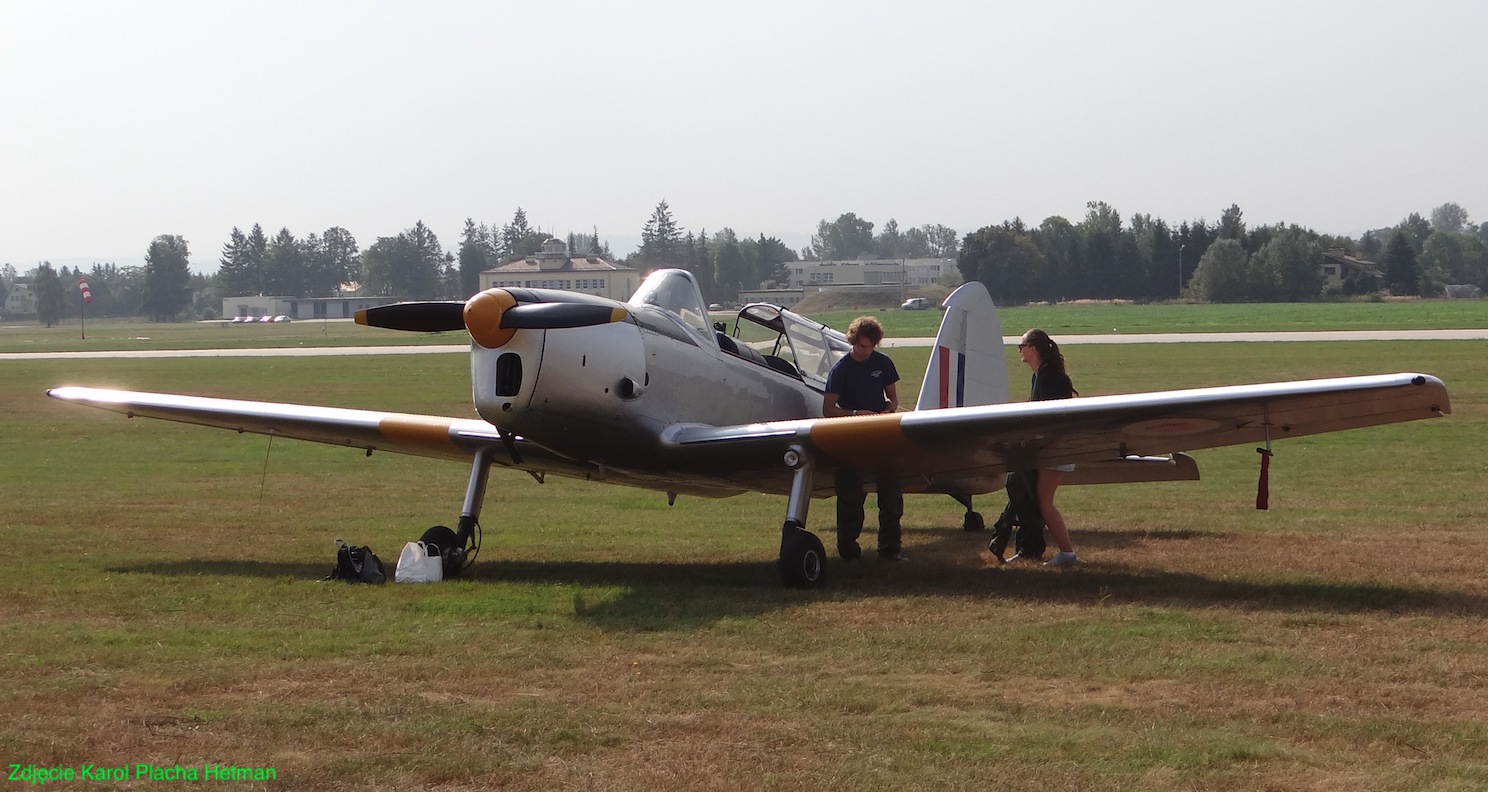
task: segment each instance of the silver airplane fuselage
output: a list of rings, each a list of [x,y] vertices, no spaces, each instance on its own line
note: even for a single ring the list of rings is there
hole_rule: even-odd
[[[822,392],[798,378],[757,361],[723,351],[712,330],[686,324],[674,310],[635,301],[614,304],[629,313],[624,321],[558,330],[522,329],[494,350],[472,343],[471,367],[474,404],[480,416],[497,427],[567,457],[620,469],[659,470],[669,467],[663,430],[678,424],[721,426],[818,417],[822,415]],[[670,278],[696,293],[690,274],[662,270],[651,278]]]

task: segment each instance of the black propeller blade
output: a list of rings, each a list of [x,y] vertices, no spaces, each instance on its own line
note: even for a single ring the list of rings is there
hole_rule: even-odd
[[[371,308],[355,312],[355,323],[373,327],[420,332],[437,332],[465,330],[464,313],[465,301],[431,301],[399,303]]]
[[[535,303],[515,306],[504,311],[501,316],[500,327],[504,329],[553,329],[591,326],[624,320],[628,315],[626,309],[603,305],[577,303]]]

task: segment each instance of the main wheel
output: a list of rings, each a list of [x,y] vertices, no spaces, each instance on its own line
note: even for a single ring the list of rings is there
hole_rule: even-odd
[[[973,511],[969,511],[965,513],[963,525],[963,531],[976,532],[985,530],[985,526],[983,518],[979,512]]]
[[[447,553],[455,548],[458,540],[456,532],[444,525],[436,525],[429,529],[420,537],[420,541],[437,546],[441,554]]]
[[[823,544],[816,535],[804,530],[795,530],[785,535],[782,540],[780,556],[778,562],[783,584],[790,588],[816,588],[824,585],[826,575],[825,552]]]

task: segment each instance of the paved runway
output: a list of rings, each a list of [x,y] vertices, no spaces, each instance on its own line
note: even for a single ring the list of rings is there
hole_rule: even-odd
[[[1059,335],[1054,338],[1062,345],[1105,344],[1141,344],[1255,342],[1448,340],[1488,340],[1488,329],[1458,330],[1315,331],[1311,332],[1276,332]],[[0,360],[18,360],[238,357],[292,357],[468,353],[469,344],[449,345],[255,348],[248,349],[132,350],[25,353],[0,353]],[[934,345],[934,338],[886,338],[883,347],[926,347]],[[1004,344],[1014,345],[1020,340],[1020,336],[1004,336]]]

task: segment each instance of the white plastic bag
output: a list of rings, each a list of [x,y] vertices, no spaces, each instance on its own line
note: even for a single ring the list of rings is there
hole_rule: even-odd
[[[400,583],[419,583],[440,582],[442,578],[442,559],[436,547],[422,542],[410,542],[402,549],[395,573],[395,582]]]

